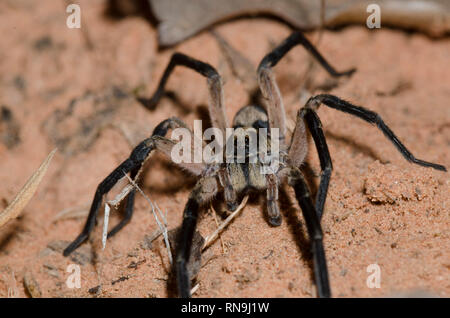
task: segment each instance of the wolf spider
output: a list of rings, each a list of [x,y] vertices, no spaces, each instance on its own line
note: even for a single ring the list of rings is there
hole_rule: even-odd
[[[303,108],[298,111],[295,126],[289,147],[285,142],[286,132],[286,119],[282,98],[273,73],[272,69],[295,45],[302,45],[332,77],[349,76],[356,70],[354,69],[338,73],[300,32],[294,32],[270,53],[263,58],[257,70],[259,86],[265,101],[265,108],[253,105],[243,107],[236,115],[233,121],[233,127],[244,129],[279,128],[280,161],[281,167],[276,173],[260,174],[261,162],[207,164],[203,163],[179,164],[185,169],[199,177],[199,179],[190,195],[184,210],[181,232],[179,234],[174,268],[179,296],[190,297],[190,279],[187,268],[194,233],[200,208],[222,191],[228,207],[232,211],[237,208],[239,199],[250,190],[266,191],[268,222],[273,226],[278,226],[282,223],[278,203],[278,188],[286,181],[293,188],[305,220],[312,249],[315,282],[319,297],[331,297],[326,260],[323,245],[323,235],[320,222],[322,216],[332,170],[332,163],[320,120],[316,111],[321,104],[358,117],[378,127],[408,161],[423,166],[446,171],[444,166],[416,159],[391,131],[378,114],[365,108],[354,105],[335,96],[327,94],[321,94],[311,97]],[[66,257],[86,240],[93,229],[103,197],[128,172],[133,180],[137,177],[142,166],[153,150],[158,149],[170,158],[171,150],[176,142],[165,137],[169,130],[187,126],[179,119],[173,117],[163,121],[156,126],[151,137],[146,139],[136,146],[129,157],[115,169],[98,185],[86,223],[81,233],[63,252]],[[223,88],[221,77],[211,65],[177,52],[171,58],[157,89],[151,99],[141,100],[147,108],[153,109],[164,93],[164,87],[170,75],[176,66],[181,65],[191,69],[206,77],[209,91],[209,114],[213,127],[220,129],[224,133],[229,126],[225,112]],[[321,169],[318,191],[314,203],[300,167],[307,156],[308,143],[308,133],[312,136],[318,153]],[[135,189],[128,194],[125,204],[125,217],[108,234],[109,239],[128,223],[132,217],[135,194]]]

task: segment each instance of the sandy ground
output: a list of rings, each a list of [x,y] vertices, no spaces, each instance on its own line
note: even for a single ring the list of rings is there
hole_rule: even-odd
[[[161,237],[149,244],[149,238],[158,228],[144,197],[137,195],[134,219],[101,250],[101,225],[71,259],[63,257],[60,250],[79,233],[84,223],[88,207],[99,182],[128,155],[133,146],[150,134],[157,123],[175,114],[192,124],[193,120],[204,117],[208,98],[205,80],[196,73],[181,68],[176,70],[167,87],[175,92],[179,103],[165,97],[154,111],[147,111],[132,98],[133,92],[150,97],[173,51],[180,51],[215,65],[224,78],[227,110],[230,119],[239,108],[249,102],[249,95],[239,78],[234,75],[214,36],[205,32],[172,49],[158,51],[156,29],[144,19],[132,16],[117,20],[105,14],[105,0],[81,1],[83,22],[81,31],[67,29],[64,1],[0,1],[0,103],[1,107],[0,138],[0,201],[3,209],[53,148],[59,149],[37,193],[20,217],[0,229],[0,296],[28,297],[23,278],[45,297],[166,297],[173,294],[168,285],[168,257]],[[332,291],[334,297],[386,297],[411,294],[449,297],[450,293],[450,194],[449,174],[409,164],[379,130],[358,119],[323,107],[319,110],[333,160],[334,169],[322,224]],[[335,32],[325,31],[318,48],[337,69],[359,68],[352,78],[334,82],[317,66],[305,85],[304,79],[309,59],[304,49],[295,49],[277,66],[275,71],[290,118],[302,105],[297,98],[305,86],[311,94],[326,91],[378,112],[397,135],[418,158],[450,166],[450,63],[450,39],[432,40],[422,35],[386,29],[373,31],[360,27],[350,27]],[[317,294],[313,283],[312,264],[305,225],[290,189],[281,197],[284,217],[281,227],[269,227],[261,208],[262,200],[256,196],[221,235],[221,239],[203,253],[203,263],[197,278],[199,287],[194,297],[313,297]],[[168,226],[173,229],[181,223],[183,208],[195,179],[177,171],[161,157],[154,156],[140,185],[167,215]],[[246,19],[218,26],[215,30],[255,66],[266,53],[291,32],[281,23],[265,19]],[[199,222],[199,232],[205,237],[217,228],[213,213],[206,208]],[[68,265],[80,263],[81,288],[68,288]],[[370,264],[377,264],[381,272],[380,288],[369,288],[366,282]],[[319,166],[317,157],[311,146],[308,161],[318,182]],[[120,213],[112,212],[110,225],[120,221]],[[318,34],[308,33],[315,40]]]

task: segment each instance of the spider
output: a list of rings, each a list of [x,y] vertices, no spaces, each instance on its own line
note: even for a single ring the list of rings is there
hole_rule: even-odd
[[[319,297],[331,297],[331,293],[323,242],[323,234],[320,223],[323,212],[332,170],[332,162],[320,120],[316,111],[321,104],[355,116],[378,127],[408,161],[423,166],[446,171],[444,166],[415,158],[384,122],[378,114],[363,107],[354,105],[338,97],[327,94],[321,94],[311,97],[297,113],[295,128],[292,134],[290,144],[286,143],[286,117],[281,95],[272,68],[294,47],[301,44],[332,77],[351,76],[356,69],[339,72],[334,69],[301,32],[295,31],[271,52],[262,59],[257,70],[259,86],[264,99],[265,107],[255,105],[245,106],[235,115],[232,128],[245,130],[265,128],[269,130],[279,128],[280,169],[273,173],[263,174],[260,171],[261,162],[251,163],[247,160],[243,163],[230,162],[213,164],[197,163],[179,163],[183,168],[199,177],[184,208],[182,226],[178,238],[174,269],[179,297],[190,297],[190,287],[191,281],[187,269],[193,237],[201,207],[213,199],[219,192],[223,192],[225,202],[231,211],[236,210],[240,198],[251,190],[256,191],[266,191],[267,199],[267,214],[270,225],[278,227],[281,223],[281,216],[278,204],[278,188],[286,183],[293,188],[305,221],[312,250],[315,283]],[[85,226],[80,234],[63,252],[64,256],[69,255],[88,238],[96,223],[96,218],[104,196],[128,172],[133,180],[139,176],[140,169],[153,150],[158,150],[170,157],[175,141],[165,137],[169,130],[187,126],[180,119],[173,117],[163,121],[155,127],[152,135],[137,145],[128,157],[98,185]],[[174,53],[160,81],[156,91],[150,99],[140,99],[148,109],[153,109],[163,95],[166,83],[174,68],[179,65],[192,69],[207,78],[209,93],[209,114],[213,127],[219,129],[223,132],[229,127],[225,111],[223,87],[221,77],[213,66],[180,53]],[[312,136],[319,158],[321,170],[318,190],[314,201],[300,168],[307,154],[308,144],[308,133]],[[135,189],[128,193],[125,204],[125,216],[108,234],[108,239],[122,229],[132,218],[135,195]],[[229,138],[236,138],[235,134]]]

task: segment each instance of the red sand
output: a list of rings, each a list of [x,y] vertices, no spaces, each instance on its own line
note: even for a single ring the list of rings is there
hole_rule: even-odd
[[[190,124],[201,115],[208,99],[205,81],[200,75],[182,68],[176,70],[167,87],[176,92],[185,109],[164,98],[155,111],[148,112],[130,98],[119,100],[113,96],[112,86],[128,93],[140,88],[140,94],[151,95],[171,55],[176,50],[213,64],[224,77],[228,118],[250,99],[241,82],[234,77],[214,37],[207,31],[175,48],[157,52],[157,31],[142,18],[109,19],[103,14],[105,1],[82,1],[83,25],[95,47],[89,51],[81,31],[66,28],[64,2],[3,1],[0,5],[0,75],[0,104],[9,108],[19,129],[20,141],[12,147],[5,142],[0,143],[0,197],[4,208],[49,152],[58,145],[59,149],[37,193],[20,217],[0,229],[0,297],[6,297],[9,291],[19,297],[27,297],[22,279],[31,274],[44,297],[167,297],[168,260],[161,236],[149,247],[142,242],[158,228],[144,198],[138,194],[134,218],[128,226],[101,249],[101,225],[93,233],[91,242],[79,249],[83,256],[94,250],[96,257],[81,267],[81,288],[68,289],[66,268],[74,261],[58,252],[58,241],[74,240],[84,224],[85,216],[54,221],[56,215],[66,209],[79,207],[86,210],[100,181],[128,155],[133,145],[150,134],[155,125],[168,116],[177,115]],[[370,297],[403,295],[423,291],[435,296],[450,297],[449,204],[450,179],[448,174],[407,163],[380,131],[356,118],[323,107],[319,110],[332,156],[334,169],[323,219],[324,239],[333,297]],[[449,39],[432,40],[422,35],[384,29],[373,31],[353,26],[337,32],[325,32],[318,48],[339,70],[355,66],[358,70],[351,79],[341,81],[331,93],[378,112],[397,135],[418,158],[450,166]],[[242,213],[221,235],[227,251],[223,251],[219,240],[203,254],[203,265],[197,279],[200,286],[194,297],[310,297],[316,295],[305,225],[290,189],[286,189],[292,205],[279,228],[268,226],[258,202],[249,203]],[[168,214],[169,229],[179,225],[192,182],[155,155],[142,183],[143,190]],[[280,23],[264,19],[247,19],[221,25],[215,30],[256,66],[266,53],[289,34],[289,29]],[[295,100],[307,67],[307,53],[298,47],[276,66],[276,75],[290,115],[303,106]],[[381,288],[367,288],[367,267],[375,262],[381,268]],[[216,226],[212,213],[206,210],[199,223],[199,230],[204,237],[213,232]],[[312,75],[312,93],[321,92],[314,88],[330,81],[326,73],[318,68]],[[55,120],[55,110],[66,111],[73,98],[79,99],[73,112]],[[310,146],[309,162],[315,173],[319,173],[318,157]],[[119,214],[112,212],[111,225],[119,221]],[[2,121],[0,132],[10,131]],[[100,285],[98,292],[88,290]],[[105,100],[95,103],[96,96]]]

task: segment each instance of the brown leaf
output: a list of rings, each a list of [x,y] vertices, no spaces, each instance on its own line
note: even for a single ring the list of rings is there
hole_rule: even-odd
[[[32,298],[41,298],[42,296],[42,294],[39,285],[35,279],[31,272],[27,271],[25,275],[24,274],[24,278],[23,282],[26,289]]]
[[[160,45],[167,46],[176,44],[214,24],[238,17],[259,15],[272,16],[279,18],[296,28],[306,30],[314,29],[321,26],[321,2],[308,0],[254,0],[250,1],[234,0],[190,0],[188,5],[186,0],[149,0],[156,18],[161,21],[158,27]],[[390,26],[407,29],[412,29],[426,33],[433,36],[442,36],[450,31],[450,2],[446,0],[379,0],[375,2],[380,6],[382,18],[382,26]],[[374,2],[371,0],[325,0],[324,24],[329,27],[334,27],[352,24],[366,25],[366,21],[371,13],[367,13],[367,6]]]
[[[0,214],[0,227],[2,226],[10,220],[17,217],[24,208],[28,203],[33,196],[43,178],[54,155],[57,149],[54,149],[47,157],[41,165],[34,174],[33,174],[20,191],[9,206],[3,211]]]

